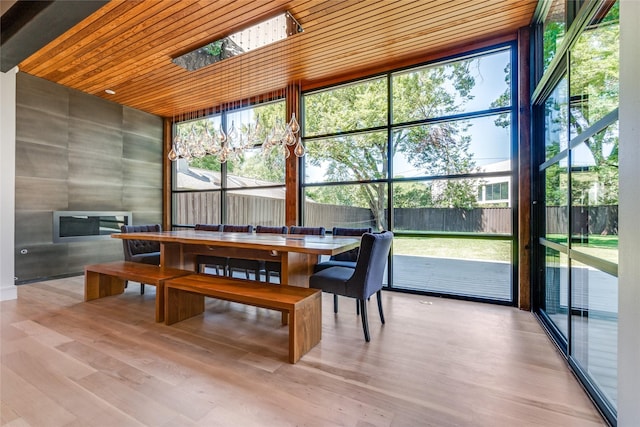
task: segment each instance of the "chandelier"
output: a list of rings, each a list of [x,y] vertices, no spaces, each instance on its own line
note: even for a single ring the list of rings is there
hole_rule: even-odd
[[[204,125],[197,127],[194,122],[190,127],[177,128],[172,143],[172,147],[168,155],[169,160],[174,161],[181,159],[190,160],[194,158],[202,158],[208,155],[215,156],[221,163],[239,159],[243,151],[249,150],[260,144],[265,153],[275,149],[283,153],[285,158],[289,158],[292,150],[296,157],[305,156],[305,148],[299,135],[300,126],[293,112],[290,119],[284,126],[281,119],[277,119],[273,127],[262,140],[262,126],[258,115],[254,123],[250,123],[240,129],[236,128],[234,119],[226,132],[221,124],[216,130],[208,119],[203,121]]]

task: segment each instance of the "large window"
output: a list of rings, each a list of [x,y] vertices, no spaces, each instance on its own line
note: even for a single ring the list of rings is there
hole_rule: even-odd
[[[353,227],[370,226],[378,230],[389,229],[395,232],[389,287],[513,304],[513,199],[514,157],[512,47],[503,46],[475,54],[404,70],[303,95],[304,138],[308,150],[303,162],[304,176],[302,182],[304,221],[306,225]]]
[[[537,61],[547,69],[536,89],[534,99],[534,133],[535,142],[534,155],[538,159],[537,174],[533,179],[537,186],[537,199],[543,202],[533,212],[538,245],[534,246],[540,279],[534,284],[535,308],[566,355],[571,365],[609,421],[615,425],[617,394],[618,207],[618,38],[619,30],[617,1],[588,2],[574,16],[556,1],[540,26],[538,36],[544,39],[542,52],[537,52]],[[564,22],[576,22],[566,32]],[[559,40],[571,34],[572,40]]]
[[[284,186],[285,166],[283,154],[275,150],[263,150],[262,143],[267,137],[275,121],[284,119],[284,100],[222,112],[205,118],[176,123],[174,127],[174,134],[193,135],[200,135],[203,129],[211,133],[222,132],[236,136],[236,147],[241,145],[245,148],[229,154],[225,162],[221,162],[219,156],[195,152],[187,157],[174,161],[173,198],[173,226],[191,226],[197,223],[216,223],[266,225],[283,225],[285,221],[285,190]],[[255,128],[256,121],[260,124],[258,134],[248,143],[242,139],[249,127]]]

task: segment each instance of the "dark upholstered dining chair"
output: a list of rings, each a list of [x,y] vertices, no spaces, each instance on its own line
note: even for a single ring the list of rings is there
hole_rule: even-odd
[[[359,247],[330,257],[329,260],[318,263],[314,267],[314,273],[335,266],[355,268],[359,251]],[[372,232],[372,228],[344,228],[334,227],[332,230],[332,235],[337,236],[355,236],[359,237],[368,232]],[[334,294],[334,310],[337,310],[338,304],[338,295]],[[357,314],[360,314],[360,305],[356,300],[356,310]]]
[[[325,236],[327,230],[323,227],[310,227],[294,226],[290,226],[289,233],[293,235],[314,235]]]
[[[355,268],[357,259],[358,258],[359,248],[356,248],[351,250],[332,256],[326,261],[317,264],[314,268],[314,272],[317,272],[327,268],[337,266]],[[366,233],[372,233],[372,227],[364,228],[344,228],[334,227],[332,230],[332,236],[355,236],[359,237]]]
[[[311,227],[291,226],[289,229],[289,235],[312,235],[325,236],[327,230],[323,227]],[[281,263],[277,261],[265,261],[264,265],[264,269],[266,272],[266,281],[270,283],[270,276],[273,274],[281,275]]]
[[[160,265],[160,243],[156,241],[142,240],[135,240],[123,239],[123,248],[125,261],[129,261],[154,265]],[[145,225],[121,225],[121,233],[150,232],[157,232],[162,231],[160,224],[149,224]],[[145,285],[141,282],[141,294],[144,294]],[[125,286],[128,284],[125,281]]]
[[[379,313],[382,324],[385,324],[381,298],[381,291],[383,284],[384,273],[394,234],[388,230],[381,233],[366,233],[362,236],[360,249],[355,269],[337,266],[328,268],[313,274],[309,280],[309,287],[319,289],[325,292],[348,297],[355,298],[359,304],[365,341],[370,342],[367,315],[367,299],[376,292]],[[337,312],[337,306],[334,306],[334,312]]]
[[[221,275],[219,270],[222,269],[222,275],[224,275],[226,267],[227,257],[203,255],[196,255],[196,272],[204,272],[205,267],[215,268],[217,275]],[[222,231],[224,225],[218,224],[195,224],[194,230],[199,231],[217,232]]]
[[[260,272],[265,271],[266,275],[265,279],[269,283],[269,272],[265,270],[265,261],[248,259],[230,258],[228,261],[228,265],[230,269],[245,271],[246,273],[246,278],[249,279],[248,271],[253,271],[255,274],[255,280],[260,281]],[[255,229],[256,234],[266,233],[267,234],[287,234],[289,228],[285,226],[266,226],[258,225]]]
[[[205,272],[203,268],[214,266],[216,270],[216,274],[220,275],[220,269],[221,267],[224,275],[232,276],[232,270],[229,264],[231,259],[227,257],[207,255],[197,255],[196,260],[197,272]],[[249,233],[253,232],[253,225],[230,225],[226,224],[222,225],[196,224],[196,230],[230,232]],[[247,279],[248,277],[248,270],[247,272]]]

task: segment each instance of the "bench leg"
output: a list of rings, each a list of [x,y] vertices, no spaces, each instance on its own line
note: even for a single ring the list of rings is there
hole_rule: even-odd
[[[164,281],[160,281],[156,286],[155,309],[155,318],[156,322],[163,322],[165,314],[165,298]]]
[[[321,340],[322,322],[321,293],[318,293],[313,296],[306,299],[297,304],[295,309],[289,313],[289,363],[295,363]]]
[[[85,291],[84,300],[87,301],[104,297],[120,294],[124,293],[125,281],[116,277],[103,274],[91,271],[87,271],[85,274]]]
[[[165,296],[165,314],[164,318],[166,326],[176,323],[204,312],[204,296],[166,286],[164,286]]]

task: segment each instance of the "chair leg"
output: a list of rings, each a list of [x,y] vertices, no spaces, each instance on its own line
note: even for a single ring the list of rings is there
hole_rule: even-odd
[[[369,330],[368,326],[367,313],[366,300],[364,299],[360,299],[362,300],[358,300],[360,306],[363,330],[366,342],[369,342],[370,340]]]
[[[338,295],[336,294],[333,295],[334,309],[334,313],[338,313]]]
[[[381,290],[378,290],[376,294],[379,313],[382,325],[383,324],[386,323],[385,322],[382,305],[381,294]]]
[[[360,304],[359,300],[356,300],[356,314],[359,315],[360,315]]]
[[[141,287],[140,292],[141,295],[144,295],[145,288],[145,284],[143,283],[141,283]]]

